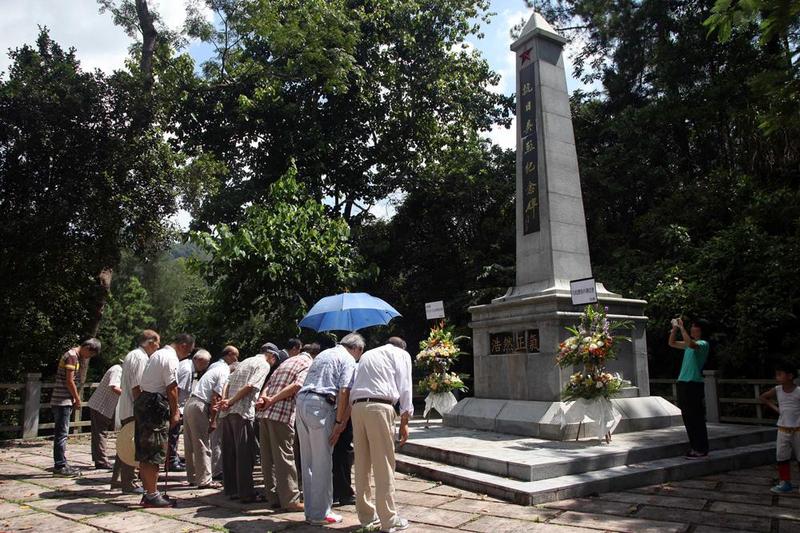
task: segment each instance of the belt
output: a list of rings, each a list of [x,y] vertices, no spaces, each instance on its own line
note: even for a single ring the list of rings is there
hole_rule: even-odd
[[[366,402],[367,403],[379,403],[389,405],[394,405],[394,401],[384,399],[376,398],[360,398],[353,401],[353,404],[362,403]]]
[[[323,398],[327,398],[336,395],[331,394],[327,394],[309,390],[310,391],[304,391],[303,394],[309,394],[318,396]]]
[[[194,395],[191,395],[187,401],[187,405],[188,403],[188,401],[195,400],[199,401],[206,405],[210,405],[210,402],[206,401],[198,396]]]

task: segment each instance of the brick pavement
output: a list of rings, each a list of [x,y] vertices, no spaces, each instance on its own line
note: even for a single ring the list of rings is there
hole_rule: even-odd
[[[760,467],[691,480],[533,507],[523,507],[452,487],[403,475],[397,475],[397,498],[400,514],[412,522],[411,532],[443,532],[464,531],[481,533],[522,532],[665,532],[720,533],[740,531],[791,533],[800,531],[800,495],[774,496],[768,490],[774,481],[774,470],[770,467]],[[84,469],[84,477],[76,479],[53,478],[49,470],[52,466],[50,440],[21,443],[0,449],[0,531],[56,531],[60,533],[109,531],[122,533],[155,530],[161,532],[256,532],[281,531],[300,533],[330,530],[360,531],[353,506],[340,508],[345,521],[328,529],[304,524],[302,513],[276,513],[257,505],[246,506],[226,498],[214,490],[197,491],[186,487],[183,474],[170,474],[169,493],[180,501],[176,509],[141,509],[136,496],[123,496],[107,487],[111,472],[92,470],[88,442],[83,438],[71,438],[67,454],[71,463]]]

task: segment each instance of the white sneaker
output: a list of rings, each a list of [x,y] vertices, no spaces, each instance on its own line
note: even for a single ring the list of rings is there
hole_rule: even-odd
[[[343,518],[342,516],[334,513],[329,513],[324,519],[320,520],[312,520],[306,521],[312,525],[327,525],[334,524],[342,522]]]
[[[382,530],[381,533],[393,533],[404,530],[408,528],[410,524],[409,524],[408,520],[402,518],[398,518],[395,523],[393,527],[388,530]]]

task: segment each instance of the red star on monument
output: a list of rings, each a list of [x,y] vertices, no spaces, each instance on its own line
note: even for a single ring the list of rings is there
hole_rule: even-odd
[[[530,61],[530,57],[531,49],[529,49],[525,51],[520,55],[521,59],[521,65],[524,65],[526,61]]]

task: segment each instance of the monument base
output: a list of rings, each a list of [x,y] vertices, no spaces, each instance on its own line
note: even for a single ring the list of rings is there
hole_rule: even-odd
[[[444,425],[448,426],[554,440],[562,440],[588,437],[597,434],[597,429],[592,423],[578,424],[569,424],[562,428],[558,414],[562,403],[556,402],[508,400],[475,398],[467,398],[460,401],[448,414],[444,415]],[[642,397],[616,398],[611,401],[622,418],[614,433],[627,433],[682,425],[680,410],[675,406],[663,398],[655,396]]]

